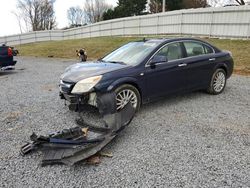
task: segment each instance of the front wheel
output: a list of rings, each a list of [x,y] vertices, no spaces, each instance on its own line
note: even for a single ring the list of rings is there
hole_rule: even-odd
[[[222,68],[221,70],[220,68],[216,70],[213,75],[209,86],[207,90],[208,93],[215,95],[222,93],[226,85],[226,73]]]
[[[137,88],[133,86],[128,84],[125,84],[120,86],[115,90],[116,96],[117,111],[119,111],[125,107],[128,103],[129,101],[132,105],[136,110],[137,111],[139,110],[141,103],[141,99],[140,94]]]

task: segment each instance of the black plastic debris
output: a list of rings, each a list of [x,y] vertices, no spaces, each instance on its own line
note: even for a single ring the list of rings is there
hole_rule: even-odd
[[[103,117],[105,125],[104,127],[98,127],[94,125],[87,124],[82,118],[75,121],[79,125],[73,128],[67,129],[44,136],[38,136],[34,133],[29,137],[32,142],[24,145],[21,149],[21,154],[25,155],[33,151],[41,150],[44,154],[44,157],[42,161],[42,166],[46,165],[57,164],[63,164],[72,165],[78,162],[88,158],[98,152],[109,143],[112,139],[116,137],[121,130],[131,122],[135,113],[135,110],[129,102],[121,111],[117,112],[116,110],[115,93],[106,93],[108,94],[98,95],[97,101],[97,105],[100,113]]]

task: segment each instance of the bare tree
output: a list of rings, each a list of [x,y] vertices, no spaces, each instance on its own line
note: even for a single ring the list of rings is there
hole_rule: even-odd
[[[56,24],[55,18],[54,5],[55,0],[18,0],[18,2],[17,7],[20,12],[19,14],[20,16],[27,25],[29,25],[32,30],[33,31],[46,30],[50,30],[54,28],[55,28]]]
[[[67,12],[67,16],[71,26],[76,25],[82,25],[86,23],[86,19],[84,10],[82,9],[78,6],[76,7],[70,7]]]
[[[20,31],[21,35],[23,33],[22,20],[20,16],[17,12],[12,11],[12,14],[14,14],[17,20]]]
[[[245,5],[246,4],[244,0],[234,0],[240,5]]]
[[[105,2],[107,1],[105,0],[86,0],[84,6],[84,10],[86,15],[88,19],[88,22],[93,23],[101,21],[103,19],[102,17],[104,12],[105,12],[109,9],[113,7]]]
[[[209,4],[213,7],[226,5],[227,4],[231,4],[236,3],[240,5],[245,5],[246,3],[246,1],[244,0],[209,0]]]
[[[20,33],[23,33],[28,32],[32,30],[31,25],[29,23],[29,19],[24,15],[22,11],[16,10],[11,12],[13,13],[11,14],[15,15],[15,16],[17,20],[20,31]]]
[[[162,6],[163,8],[162,3],[162,1],[156,0],[150,0],[149,3],[149,9],[151,13],[157,13],[162,12]]]

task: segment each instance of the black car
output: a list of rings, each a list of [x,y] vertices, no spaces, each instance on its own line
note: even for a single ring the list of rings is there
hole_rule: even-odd
[[[14,67],[16,63],[16,61],[14,61],[13,56],[15,56],[19,53],[18,52],[16,49],[15,51],[13,47],[5,46],[7,45],[4,45],[0,46],[0,69],[3,70],[10,69],[14,69]]]
[[[164,96],[184,92],[198,90],[205,90],[211,94],[218,94],[222,92],[226,85],[226,80],[232,75],[233,69],[233,60],[230,52],[221,50],[214,46],[204,41],[191,38],[177,38],[173,39],[154,39],[131,42],[115,50],[104,57],[96,61],[85,63],[77,63],[67,68],[61,77],[60,84],[60,97],[68,101],[72,104],[88,104],[96,106],[96,97],[98,93],[115,92],[118,111],[124,107],[129,101],[137,111],[142,103],[146,103]]]

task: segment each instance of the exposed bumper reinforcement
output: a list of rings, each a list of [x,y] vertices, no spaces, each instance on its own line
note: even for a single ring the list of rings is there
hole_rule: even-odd
[[[78,162],[88,158],[98,152],[109,143],[112,139],[116,137],[121,130],[131,122],[135,113],[135,110],[129,102],[121,111],[117,112],[116,110],[115,93],[106,93],[108,94],[97,95],[97,104],[99,111],[103,118],[105,125],[104,127],[97,127],[94,125],[87,124],[81,119],[76,120],[78,127],[63,130],[59,132],[45,136],[38,136],[33,133],[30,138],[32,142],[24,145],[21,149],[21,154],[26,155],[32,151],[39,150],[43,151],[44,155],[42,162],[42,166],[52,164],[63,164],[72,165]]]

